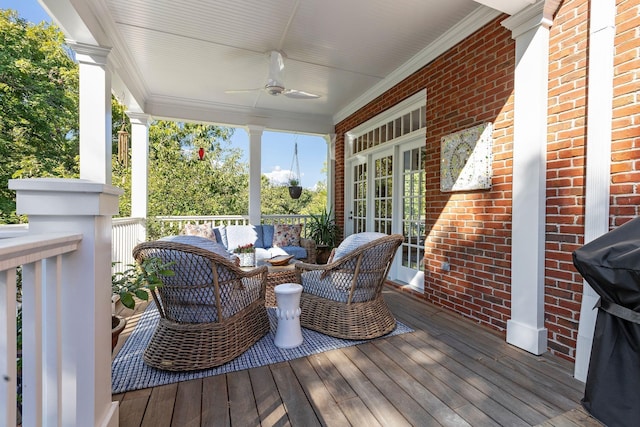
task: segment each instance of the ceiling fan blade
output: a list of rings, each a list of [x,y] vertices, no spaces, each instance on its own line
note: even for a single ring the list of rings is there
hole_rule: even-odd
[[[230,90],[226,90],[223,92],[229,94],[246,93],[250,93],[260,91],[264,89],[262,88],[255,88],[253,89],[244,89]]]
[[[289,98],[296,99],[316,99],[320,97],[320,95],[315,94],[307,92],[297,90],[293,89],[288,89],[283,92],[283,95]]]

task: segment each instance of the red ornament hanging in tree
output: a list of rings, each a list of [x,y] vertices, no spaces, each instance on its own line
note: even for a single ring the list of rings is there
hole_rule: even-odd
[[[203,147],[200,147],[198,151],[198,154],[199,160],[203,160],[204,159],[205,151]]]

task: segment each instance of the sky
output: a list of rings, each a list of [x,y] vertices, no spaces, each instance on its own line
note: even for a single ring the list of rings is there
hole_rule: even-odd
[[[275,183],[286,183],[291,174],[292,164],[295,173],[296,168],[293,160],[295,143],[298,142],[298,156],[300,171],[300,179],[302,187],[313,188],[320,181],[326,182],[326,174],[323,170],[327,157],[327,145],[325,139],[320,136],[315,136],[299,134],[291,134],[268,131],[264,131],[262,137],[262,157],[261,172],[271,179]],[[20,17],[34,23],[39,23],[43,21],[52,22],[37,0],[0,0],[0,9],[12,9],[17,11]],[[249,136],[243,128],[237,128],[231,140],[232,146],[242,149],[244,153],[243,160],[248,163]]]

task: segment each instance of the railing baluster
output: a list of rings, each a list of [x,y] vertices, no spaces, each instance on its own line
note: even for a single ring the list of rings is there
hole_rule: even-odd
[[[43,385],[42,356],[43,349],[42,340],[43,307],[42,284],[42,261],[35,262],[23,265],[22,271],[23,317],[22,324],[23,336],[23,385],[22,389],[23,401],[23,424],[27,426],[43,426],[43,410],[42,389]]]
[[[0,420],[0,424],[8,426],[16,426],[17,404],[17,377],[16,354],[17,349],[16,308],[16,268],[10,268],[5,271],[0,271],[0,319],[6,319],[5,326],[0,332],[0,349],[5,350],[0,352],[0,372],[2,376],[0,383],[0,414],[4,414]]]

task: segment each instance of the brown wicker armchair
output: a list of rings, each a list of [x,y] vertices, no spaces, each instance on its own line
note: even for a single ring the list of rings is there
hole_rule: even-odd
[[[226,257],[210,251],[190,245],[166,241],[153,241],[139,244],[133,249],[133,255],[138,262],[146,258],[159,257],[164,262],[175,261],[171,268],[176,275],[162,277],[163,284],[152,294],[160,314],[159,323],[142,357],[148,365],[160,369],[172,371],[188,371],[205,369],[224,364],[240,355],[269,331],[269,322],[265,306],[265,290],[268,267],[261,267],[248,271],[242,271]]]
[[[296,272],[303,289],[301,300],[301,326],[335,337],[347,339],[370,339],[384,335],[395,329],[396,321],[382,298],[381,291],[397,249],[404,240],[402,234],[386,235],[380,233],[360,233],[348,237],[337,249],[334,258],[325,265],[315,265],[303,263],[296,263]],[[355,248],[349,252],[349,246]]]

